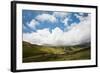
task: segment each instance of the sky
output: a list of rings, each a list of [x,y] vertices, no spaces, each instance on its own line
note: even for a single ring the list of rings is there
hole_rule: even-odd
[[[23,41],[25,41],[29,42],[33,44],[44,45],[51,45],[58,46],[65,45],[63,46],[72,45],[76,45],[84,43],[90,42],[91,34],[91,15],[90,13],[74,12],[65,12],[61,11],[63,12],[51,11],[44,11],[28,10],[22,10],[22,18],[23,30],[22,28],[23,32]]]

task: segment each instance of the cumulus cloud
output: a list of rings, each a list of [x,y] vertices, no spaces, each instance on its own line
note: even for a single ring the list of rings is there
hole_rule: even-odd
[[[37,20],[42,22],[47,21],[54,23],[58,20],[52,15],[48,14],[42,14],[37,16],[36,17]]]
[[[48,28],[40,29],[42,30],[37,30],[36,32],[28,33],[23,33],[23,40],[29,42],[33,44],[44,45],[50,45],[54,46],[67,45],[65,46],[70,45],[76,45],[84,43],[90,42],[91,38],[91,18],[90,14],[86,17],[79,17],[80,21],[80,23],[76,24],[77,23],[73,23],[72,26],[71,26],[69,31],[64,31],[66,32],[62,31],[59,27],[54,28],[52,31],[52,33],[50,32]]]
[[[27,24],[31,29],[35,29],[36,25],[39,25],[39,22],[34,19],[32,19],[29,24],[28,22]]]
[[[62,36],[63,32],[60,28],[56,27],[54,30],[53,29],[51,34],[48,28],[46,28],[41,30],[37,30],[37,32],[29,33],[24,33],[23,36],[23,40],[29,42],[33,44],[43,45],[47,44],[50,45],[54,45],[52,44],[56,45],[57,41],[60,40],[61,36]],[[58,33],[59,33],[59,34],[58,35]]]

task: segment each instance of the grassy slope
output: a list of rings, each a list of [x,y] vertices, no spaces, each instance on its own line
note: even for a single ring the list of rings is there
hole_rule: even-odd
[[[32,44],[25,42],[23,42],[23,58],[30,57],[30,56],[34,56],[44,54],[64,54],[64,50],[61,48],[59,48],[59,49],[46,46],[41,46]]]
[[[49,61],[57,61],[72,60],[77,60],[90,59],[90,48],[88,48],[90,47],[86,48],[83,49],[83,47],[73,46],[68,46],[70,47],[66,46],[55,47],[45,46],[41,46],[32,44],[25,42],[23,42],[23,61],[24,63],[29,62],[34,62]]]

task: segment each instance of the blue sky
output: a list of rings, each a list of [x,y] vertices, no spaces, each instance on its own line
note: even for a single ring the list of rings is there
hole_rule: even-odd
[[[51,33],[52,33],[52,30],[57,27],[58,27],[64,32],[68,31],[69,29],[67,28],[73,25],[73,24],[78,25],[80,22],[80,18],[79,20],[78,16],[81,17],[79,16],[83,17],[87,17],[88,15],[88,13],[83,13],[79,12],[81,13],[75,12],[63,12],[49,11],[43,11],[29,10],[23,10],[22,13],[22,19],[23,29],[23,33],[27,33],[36,32],[38,30],[45,29],[43,28],[48,28]]]

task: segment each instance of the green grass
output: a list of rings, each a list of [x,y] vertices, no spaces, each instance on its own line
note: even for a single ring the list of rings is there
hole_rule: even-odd
[[[31,44],[27,42],[23,42],[23,52],[22,50],[23,54],[23,61],[24,63],[31,62],[38,62],[53,61],[60,61],[75,60],[83,60],[90,59],[91,58],[90,51],[90,47],[75,46],[57,46],[59,47],[55,46],[41,46],[33,44]]]

